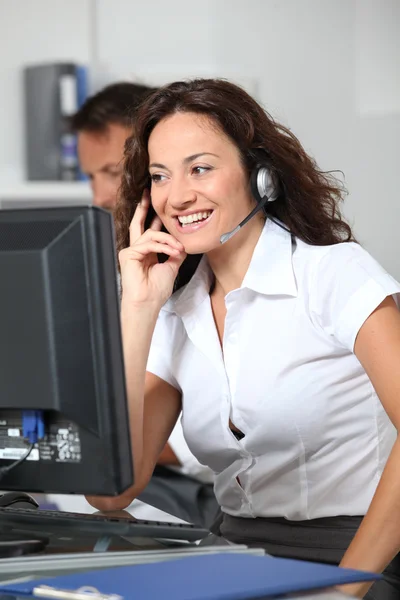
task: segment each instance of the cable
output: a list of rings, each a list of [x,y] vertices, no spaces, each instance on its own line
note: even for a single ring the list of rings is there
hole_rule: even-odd
[[[8,472],[16,467],[27,459],[31,453],[33,449],[35,444],[31,443],[26,453],[19,459],[14,462],[10,465],[4,467],[0,467],[0,482],[2,479]]]
[[[288,233],[292,235],[294,234],[284,225],[279,221],[267,213],[267,218],[277,225]]]
[[[22,412],[22,424],[23,436],[29,445],[25,454],[19,459],[4,467],[0,467],[0,481],[13,469],[15,468],[25,461],[30,455],[34,447],[38,440],[43,438],[45,434],[43,411],[39,410],[27,410]]]

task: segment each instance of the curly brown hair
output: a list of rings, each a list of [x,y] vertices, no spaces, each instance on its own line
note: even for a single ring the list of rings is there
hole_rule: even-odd
[[[231,82],[219,79],[196,79],[172,83],[161,88],[147,98],[136,113],[134,123],[134,135],[126,141],[124,172],[115,217],[118,251],[129,245],[129,225],[144,188],[149,185],[149,171],[148,140],[153,129],[161,120],[177,112],[188,112],[207,116],[234,142],[240,153],[243,164],[249,173],[259,163],[260,151],[279,189],[279,199],[267,205],[266,215],[279,220],[290,230],[293,235],[312,245],[330,245],[345,241],[355,241],[351,228],[342,217],[339,207],[345,192],[341,183],[329,172],[322,172],[311,157],[306,153],[296,136],[287,128],[277,122],[244,90]],[[182,265],[175,289],[188,281],[199,261],[199,256],[188,256]]]

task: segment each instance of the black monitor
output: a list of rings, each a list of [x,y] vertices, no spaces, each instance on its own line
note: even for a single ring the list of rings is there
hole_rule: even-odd
[[[99,208],[87,206],[0,210],[0,490],[53,493],[73,493],[89,495],[118,495],[134,483],[120,326],[114,231],[111,214]],[[39,431],[32,437],[27,432],[27,424],[33,417],[39,424]]]

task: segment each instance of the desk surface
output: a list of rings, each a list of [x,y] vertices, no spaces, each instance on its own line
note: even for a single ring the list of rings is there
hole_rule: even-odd
[[[0,560],[0,582],[24,576],[31,576],[34,572],[37,578],[100,568],[145,562],[178,558],[176,551],[180,554],[187,554],[200,549],[184,543],[180,547],[166,549],[165,545],[153,540],[136,540],[120,538],[113,538],[108,552],[100,553],[94,552],[96,538],[89,536],[83,536],[78,540],[72,537],[68,538],[63,535],[53,537],[45,555]],[[46,501],[55,501],[60,509],[75,512],[96,512],[83,498],[72,497],[49,496]],[[138,518],[151,518],[174,521],[179,521],[179,519],[137,501],[128,508],[129,512]],[[349,597],[335,591],[323,591],[299,595],[287,596],[293,600],[349,600]],[[230,545],[229,551],[246,551],[244,547]],[[205,547],[206,552],[218,552],[218,546]]]

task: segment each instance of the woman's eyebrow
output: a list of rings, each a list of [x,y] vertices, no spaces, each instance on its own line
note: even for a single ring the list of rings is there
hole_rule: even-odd
[[[187,164],[193,161],[202,156],[206,155],[210,155],[219,158],[216,154],[209,152],[201,152],[189,156],[184,159],[182,163]],[[152,163],[148,167],[167,169],[169,168],[165,165],[161,163]]]

